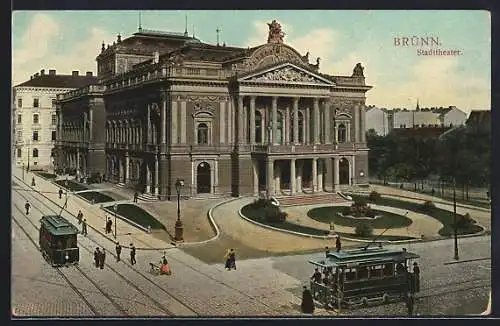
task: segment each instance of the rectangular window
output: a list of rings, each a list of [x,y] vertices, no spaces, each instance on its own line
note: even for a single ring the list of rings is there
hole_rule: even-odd
[[[33,141],[38,141],[39,139],[38,131],[33,131],[33,138],[32,136]]]
[[[56,114],[52,114],[52,125],[56,125],[57,123],[57,116]]]
[[[17,150],[17,157],[20,158],[22,157],[22,151],[19,147]]]
[[[33,100],[33,106],[34,108],[38,108],[39,106],[39,100],[40,99],[36,98]]]
[[[38,114],[34,114],[33,117],[33,122],[34,124],[38,124],[39,122],[39,116]]]
[[[56,104],[56,99],[52,99],[51,101],[52,105],[53,108]]]
[[[17,132],[17,136],[18,140],[21,140],[22,136],[22,131],[20,130]]]
[[[20,124],[22,123],[22,116],[23,115],[19,114],[17,116],[17,123]]]
[[[55,141],[56,139],[56,131],[52,131],[52,138],[51,136],[52,141]]]
[[[17,104],[18,108],[22,108],[22,99],[21,98],[17,100]]]

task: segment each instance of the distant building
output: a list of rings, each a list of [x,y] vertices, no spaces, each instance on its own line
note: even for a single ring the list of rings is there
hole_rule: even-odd
[[[445,108],[434,109],[432,112],[439,114],[439,118],[441,125],[446,126],[451,126],[449,127],[464,125],[467,119],[467,114],[461,110],[454,106],[449,106],[451,107]]]
[[[49,70],[47,75],[43,69],[31,77],[30,80],[13,87],[12,118],[12,149],[13,161],[15,165],[19,166],[23,164],[32,168],[49,168],[53,166],[52,151],[56,137],[57,121],[55,101],[57,95],[89,84],[98,81],[91,71],[84,75],[79,75],[78,71],[74,71],[71,75],[57,75],[55,70]]]
[[[488,133],[492,132],[491,131],[491,111],[489,110],[472,110],[466,122],[466,126],[469,128],[473,128],[477,131],[482,131]]]
[[[366,113],[366,131],[373,129],[377,135],[383,136],[387,135],[390,131],[389,126],[389,119],[388,114],[384,108],[378,108],[374,106],[368,106]]]

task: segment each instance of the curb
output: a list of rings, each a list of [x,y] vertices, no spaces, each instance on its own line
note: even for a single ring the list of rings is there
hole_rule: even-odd
[[[207,213],[207,217],[212,228],[216,234],[215,236],[207,240],[202,241],[198,242],[185,242],[178,244],[178,247],[192,246],[197,245],[205,244],[212,241],[217,240],[220,236],[221,232],[214,219],[212,214],[215,209],[223,205],[242,198],[243,197],[237,197],[235,198],[231,198],[225,201],[218,203],[210,208]]]

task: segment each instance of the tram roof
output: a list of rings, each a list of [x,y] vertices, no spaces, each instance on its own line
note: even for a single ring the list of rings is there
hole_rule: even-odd
[[[74,225],[60,215],[47,215],[42,217],[41,222],[44,226],[51,234],[56,235],[66,235],[77,234],[79,231]]]
[[[322,267],[336,267],[341,266],[352,267],[362,265],[394,261],[403,261],[406,259],[410,259],[419,258],[419,255],[405,251],[385,248],[358,248],[354,249],[345,250],[338,252],[332,252],[327,255],[327,257],[320,257],[309,260],[310,263]]]

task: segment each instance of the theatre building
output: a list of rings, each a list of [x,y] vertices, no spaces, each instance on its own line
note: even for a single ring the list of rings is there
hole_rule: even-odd
[[[307,193],[334,192],[344,185],[365,184],[368,177],[368,153],[365,136],[365,93],[372,87],[366,85],[362,65],[357,63],[351,76],[330,75],[320,72],[319,59],[309,62],[309,54],[302,55],[283,42],[283,34],[278,23],[274,21],[269,24],[269,36],[267,42],[257,47],[245,48],[206,44],[186,33],[171,33],[142,30],[123,40],[119,37],[113,45],[102,48],[97,60],[99,82],[58,96],[58,139],[56,147],[56,163],[60,167],[73,167],[85,174],[101,173],[109,181],[120,183],[160,199],[167,199],[176,194],[175,182],[180,178],[184,181],[183,196],[255,195],[265,193],[270,196],[287,196]]]

